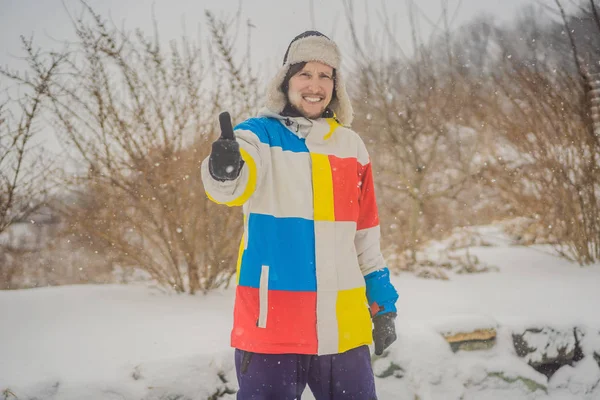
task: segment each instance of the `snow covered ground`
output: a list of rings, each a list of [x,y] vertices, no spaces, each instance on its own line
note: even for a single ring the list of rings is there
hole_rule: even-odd
[[[380,400],[407,399],[475,399],[600,399],[600,370],[592,352],[600,352],[600,265],[583,268],[555,257],[544,247],[529,248],[509,246],[495,228],[483,231],[493,246],[471,248],[470,252],[486,264],[498,267],[498,272],[463,275],[450,274],[449,281],[423,279],[407,274],[392,277],[399,293],[397,328],[400,335],[387,356],[373,362],[376,373],[381,374],[391,366],[399,366],[396,376],[376,379]],[[235,390],[237,386],[232,362],[233,352],[229,347],[229,334],[232,321],[233,289],[195,296],[171,294],[153,286],[137,285],[83,285],[0,292],[0,399],[148,399],[206,399],[218,391]],[[530,327],[549,327],[568,330],[577,327],[586,333],[582,346],[586,357],[573,366],[562,367],[549,381],[515,354],[511,334]],[[498,325],[497,344],[490,350],[454,353],[438,331],[461,331],[491,322]],[[235,399],[235,394],[224,394],[223,399]],[[313,399],[308,389],[304,398]]]

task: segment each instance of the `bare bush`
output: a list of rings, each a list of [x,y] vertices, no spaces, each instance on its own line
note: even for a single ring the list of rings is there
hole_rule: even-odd
[[[218,209],[208,201],[200,184],[199,163],[208,153],[212,141],[217,134],[215,115],[226,107],[237,120],[255,111],[256,81],[250,68],[243,69],[234,62],[234,40],[231,36],[232,21],[222,21],[207,12],[207,20],[211,33],[211,45],[208,51],[184,38],[179,45],[172,41],[167,51],[161,47],[157,30],[150,40],[139,30],[132,36],[109,25],[83,1],[82,17],[72,19],[78,41],[69,46],[60,65],[60,75],[49,81],[44,103],[53,119],[55,128],[81,168],[78,173],[66,177],[65,184],[72,200],[60,206],[67,228],[63,234],[80,240],[90,252],[104,255],[107,265],[144,269],[155,280],[180,292],[205,291],[228,283],[235,270],[235,256],[242,225],[238,210]],[[40,62],[36,53],[28,54],[30,62]],[[27,83],[38,77],[15,77]]]
[[[7,90],[3,95],[4,100],[0,105],[0,288],[8,288],[16,277],[22,274],[21,266],[15,260],[29,249],[16,247],[11,239],[13,232],[8,232],[16,223],[24,221],[44,204],[50,184],[47,178],[52,171],[51,160],[45,157],[39,148],[36,148],[36,135],[39,130],[37,124],[41,111],[43,98],[47,95],[48,83],[54,76],[57,67],[61,61],[61,57],[53,54],[37,55],[46,61],[45,65],[30,62],[30,67],[36,71],[37,77],[20,86],[16,99],[13,93]],[[22,38],[23,47],[28,54],[33,54],[31,41]],[[11,78],[15,76],[9,71],[0,68],[0,76]]]
[[[503,196],[517,211],[520,216],[529,217],[531,223],[527,228],[527,232],[535,232],[534,240],[544,237],[546,241],[555,244],[560,254],[583,265],[600,260],[600,170],[600,139],[594,132],[591,114],[593,93],[590,84],[590,76],[582,62],[573,36],[569,42],[570,46],[560,62],[531,53],[526,61],[512,45],[518,36],[530,42],[535,31],[508,31],[498,44],[502,51],[501,61],[493,72],[493,97],[486,93],[479,94],[485,110],[479,118],[498,134],[496,159],[490,177],[496,180]],[[560,69],[565,57],[571,59],[576,68]],[[565,15],[563,30],[568,36],[572,34]],[[534,16],[530,16],[529,26],[535,26]],[[521,236],[530,236],[526,231]]]
[[[358,112],[353,126],[366,138],[377,174],[378,194],[382,219],[391,223],[381,225],[387,242],[394,253],[407,253],[408,257],[395,257],[400,268],[413,268],[417,263],[417,252],[428,240],[449,234],[453,227],[476,222],[472,206],[480,200],[464,193],[480,193],[485,190],[479,183],[485,160],[488,156],[483,145],[483,139],[473,127],[465,110],[476,106],[471,98],[469,77],[462,74],[450,47],[450,38],[426,44],[421,42],[413,24],[415,56],[411,59],[389,57],[385,55],[401,53],[393,40],[389,40],[391,49],[382,49],[380,54],[366,53],[361,43],[355,39],[357,54],[355,72],[358,76],[357,83],[353,88]],[[356,34],[353,22],[349,19],[351,30]],[[376,42],[372,38],[365,42]]]
[[[41,103],[43,98],[47,93],[47,85],[54,76],[57,67],[61,60],[59,56],[51,55],[47,61],[47,67],[33,63],[29,65],[37,71],[37,77],[27,82],[23,88],[24,94],[16,100],[12,100],[8,92],[5,100],[0,106],[0,233],[15,222],[24,219],[41,205],[46,194],[44,180],[48,173],[49,165],[35,145],[34,137],[38,130],[36,122],[41,112]],[[23,38],[23,45],[28,54],[33,54],[31,43]],[[14,75],[4,69],[0,69],[0,76],[12,78]]]
[[[386,240],[402,266],[418,263],[415,255],[424,241],[449,233],[454,227],[520,216],[530,221],[529,231],[555,245],[560,254],[581,264],[597,262],[600,238],[599,189],[599,137],[594,131],[600,124],[600,81],[595,74],[598,35],[590,35],[591,30],[600,31],[595,2],[581,2],[579,13],[568,17],[557,0],[553,15],[540,20],[540,10],[528,8],[514,25],[501,29],[485,16],[457,31],[435,27],[441,33],[428,43],[423,43],[411,13],[414,56],[410,59],[404,57],[384,19],[385,39],[366,38],[365,43],[390,43],[386,51],[366,53],[349,18],[357,53],[358,84],[355,88],[358,115],[354,126],[367,137],[378,176],[378,190],[383,219],[393,221],[390,226],[383,225]],[[572,60],[567,69],[564,60]]]

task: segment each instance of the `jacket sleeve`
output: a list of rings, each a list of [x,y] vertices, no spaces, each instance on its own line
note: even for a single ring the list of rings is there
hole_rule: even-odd
[[[398,298],[398,294],[390,281],[390,274],[380,249],[380,226],[374,186],[373,176],[370,159],[364,146],[361,142],[363,155],[359,155],[358,169],[360,191],[359,200],[359,216],[357,222],[357,229],[355,241],[359,265],[365,279],[367,299],[373,315],[391,312],[396,312],[395,304]]]
[[[241,206],[247,202],[260,185],[268,158],[264,153],[265,144],[261,144],[260,136],[264,136],[263,128],[259,124],[249,120],[235,127],[234,132],[236,140],[239,145],[244,164],[237,179],[235,180],[222,182],[214,179],[209,172],[209,157],[203,160],[201,167],[201,176],[205,191],[209,199],[219,204],[224,204],[228,206]]]

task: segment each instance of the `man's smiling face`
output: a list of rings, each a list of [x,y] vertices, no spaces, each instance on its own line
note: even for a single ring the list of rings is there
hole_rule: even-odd
[[[313,119],[320,118],[322,114],[332,99],[334,86],[333,68],[325,64],[318,62],[307,62],[304,68],[291,77],[289,82],[288,97],[291,104],[299,113],[308,118]]]

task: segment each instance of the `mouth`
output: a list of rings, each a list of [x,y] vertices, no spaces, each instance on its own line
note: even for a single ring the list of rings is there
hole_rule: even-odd
[[[301,98],[305,101],[311,104],[317,104],[323,101],[325,99],[321,96],[309,95],[305,95]]]

